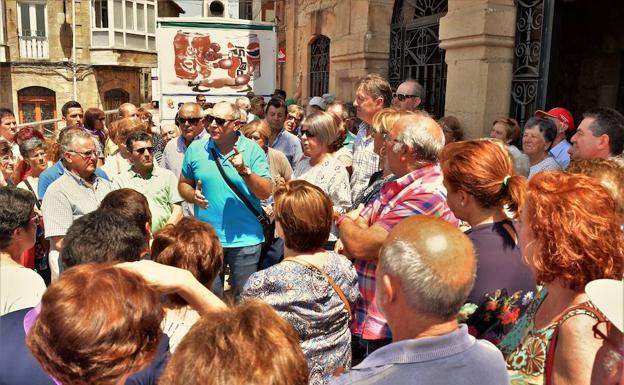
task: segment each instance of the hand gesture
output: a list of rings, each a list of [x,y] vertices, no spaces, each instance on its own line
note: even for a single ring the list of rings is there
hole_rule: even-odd
[[[196,184],[194,195],[193,203],[199,206],[200,208],[205,209],[208,207],[208,202],[202,192],[202,182],[198,181]]]
[[[151,287],[162,294],[174,293],[184,286],[186,280],[188,280],[190,274],[187,270],[174,267],[157,263],[153,261],[145,260],[134,262],[128,262],[115,265],[115,267],[124,269],[137,274],[143,278],[148,284]]]
[[[242,154],[238,150],[237,146],[234,146],[233,151],[234,151],[234,155],[232,157],[228,158],[232,165],[237,171],[240,174],[245,172],[246,167],[244,163]]]

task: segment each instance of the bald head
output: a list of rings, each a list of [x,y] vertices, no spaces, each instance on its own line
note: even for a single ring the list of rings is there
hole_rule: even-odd
[[[393,131],[398,143],[409,146],[414,152],[414,159],[417,161],[436,162],[445,142],[443,130],[435,120],[430,117],[425,113],[416,112],[402,117],[393,125],[392,130]]]
[[[240,110],[235,104],[225,101],[217,102],[212,109],[212,116],[218,117],[229,120],[233,120],[240,119]]]
[[[123,103],[119,108],[119,114],[121,118],[136,117],[137,115],[137,108],[134,104],[130,103]]]
[[[438,218],[417,215],[402,221],[390,232],[380,252],[379,263],[379,273],[392,275],[398,278],[407,303],[422,312],[445,319],[455,317],[471,291],[476,273],[476,256],[470,239],[456,227]]]

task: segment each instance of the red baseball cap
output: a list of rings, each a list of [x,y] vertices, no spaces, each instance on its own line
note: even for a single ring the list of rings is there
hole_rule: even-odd
[[[545,117],[549,117],[558,119],[567,124],[568,130],[572,130],[575,128],[574,123],[574,119],[571,113],[567,109],[560,107],[556,107],[546,112],[541,110],[535,111],[535,116],[541,118]]]

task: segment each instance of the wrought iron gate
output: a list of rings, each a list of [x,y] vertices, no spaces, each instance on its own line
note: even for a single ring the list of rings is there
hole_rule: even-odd
[[[555,0],[516,0],[517,8],[517,13],[511,98],[510,115],[516,119],[522,127],[527,119],[532,116],[537,109],[544,109],[546,103],[551,40]]]
[[[310,96],[322,96],[323,94],[328,92],[329,82],[329,59],[330,39],[325,36],[321,35],[311,43],[310,48]]]
[[[439,21],[446,13],[448,9],[448,0],[396,0],[393,12],[390,39],[390,47],[389,80],[394,89],[403,81],[407,79],[417,80],[424,88],[425,96],[422,104],[423,108],[435,117],[441,117],[444,113],[447,67],[445,61],[445,51],[439,48]]]

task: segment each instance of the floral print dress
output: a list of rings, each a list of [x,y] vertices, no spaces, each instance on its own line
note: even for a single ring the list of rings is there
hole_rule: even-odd
[[[315,268],[289,261],[284,261],[267,269],[254,273],[247,282],[243,291],[242,297],[252,297],[261,299],[271,305],[278,314],[292,325],[299,335],[302,349],[309,367],[309,385],[319,385],[328,383],[334,371],[339,368],[349,369],[351,365],[351,336],[349,328],[349,318],[344,304],[325,276]],[[330,276],[342,291],[353,309],[359,294],[357,283],[357,274],[351,262],[345,257],[334,252],[328,252],[327,261],[323,267],[323,271]]]
[[[547,295],[547,289],[542,288],[521,319],[506,337],[498,346],[506,359],[511,385],[546,385],[546,367],[548,359],[549,346],[557,328],[568,319],[579,314],[583,314],[599,319],[597,314],[585,308],[571,307],[556,321],[540,329],[534,329],[535,314]],[[580,304],[593,308],[590,301]]]

